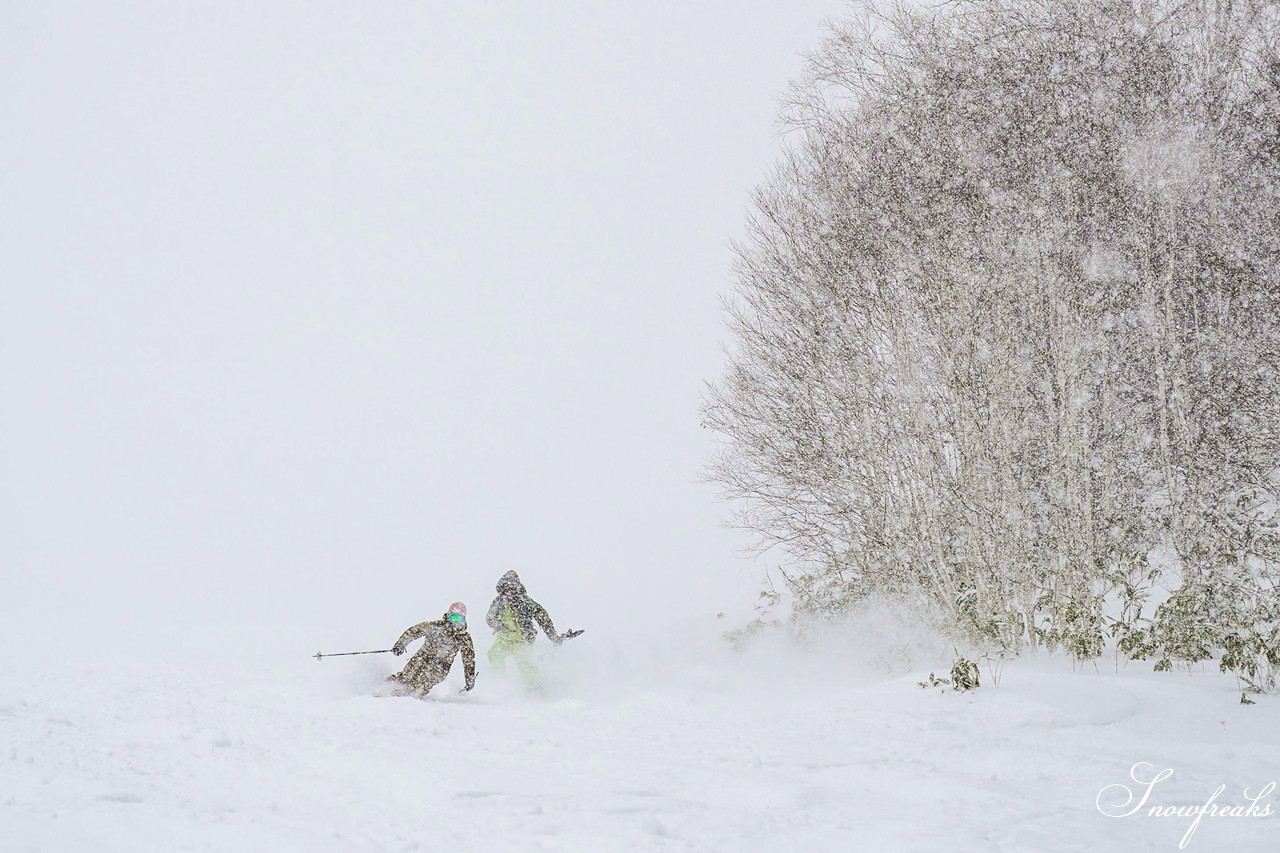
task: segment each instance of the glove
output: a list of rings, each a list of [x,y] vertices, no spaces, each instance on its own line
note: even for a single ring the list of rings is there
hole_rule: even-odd
[[[397,643],[397,644],[393,646],[392,651],[394,655],[399,656],[403,655],[405,652],[404,646]]]
[[[565,638],[563,634],[559,634],[553,635],[550,638],[554,644],[558,646],[562,643]]]
[[[475,682],[474,678],[467,681],[464,687],[463,692],[467,692],[473,689]]]

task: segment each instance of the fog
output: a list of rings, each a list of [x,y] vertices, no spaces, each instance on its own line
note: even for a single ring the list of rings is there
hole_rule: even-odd
[[[656,611],[697,620],[747,608],[768,560],[743,560],[743,537],[719,526],[726,509],[697,475],[711,445],[696,412],[702,382],[720,369],[718,297],[728,289],[731,238],[740,233],[750,193],[778,151],[777,100],[841,2],[720,2],[690,4],[466,3],[8,4],[0,14],[0,434],[0,535],[6,623],[77,619],[176,624],[206,621],[284,621],[318,626],[386,623],[388,636],[460,599],[482,611],[501,572],[516,568],[562,627],[631,624]]]

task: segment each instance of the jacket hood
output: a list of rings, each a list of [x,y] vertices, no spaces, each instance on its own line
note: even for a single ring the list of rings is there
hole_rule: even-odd
[[[525,588],[515,571],[508,571],[501,576],[496,586],[496,591],[500,594],[525,594]]]

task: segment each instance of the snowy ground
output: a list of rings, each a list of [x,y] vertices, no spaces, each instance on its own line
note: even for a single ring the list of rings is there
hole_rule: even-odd
[[[476,692],[457,695],[457,670],[435,701],[375,696],[396,661],[391,656],[313,660],[315,641],[261,629],[237,633],[140,631],[127,643],[98,635],[74,636],[76,651],[7,643],[0,686],[0,851],[55,851],[459,851],[1012,851],[1177,850],[1192,818],[1106,817],[1095,806],[1101,788],[1124,781],[1140,760],[1176,773],[1153,789],[1149,805],[1199,805],[1224,783],[1218,803],[1247,804],[1241,790],[1280,780],[1279,701],[1240,706],[1233,680],[1217,675],[1073,670],[1065,661],[1042,659],[1010,663],[1000,684],[966,695],[917,688],[930,666],[888,675],[854,648],[838,667],[827,652],[733,654],[689,634],[628,647],[599,629],[562,647],[544,666],[557,683],[546,696],[532,697],[483,667]],[[1272,795],[1272,818],[1205,817],[1185,849],[1207,851],[1259,851],[1280,849],[1280,796]]]

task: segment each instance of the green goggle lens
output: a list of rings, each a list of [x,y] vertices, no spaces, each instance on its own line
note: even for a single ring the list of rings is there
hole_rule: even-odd
[[[447,617],[449,621],[453,623],[458,624],[465,622],[465,617],[463,614],[455,613],[450,613]]]

